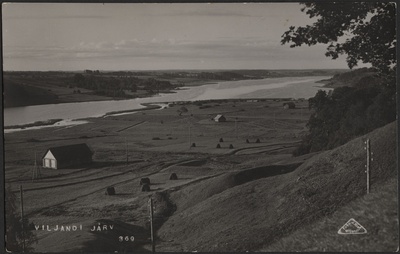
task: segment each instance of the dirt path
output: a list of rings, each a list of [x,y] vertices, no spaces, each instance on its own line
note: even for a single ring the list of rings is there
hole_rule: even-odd
[[[129,129],[142,124],[145,123],[146,123],[146,121],[142,121],[138,123],[136,123],[127,127],[125,127],[116,131],[117,132],[121,132]]]
[[[56,206],[63,205],[69,202],[74,201],[80,198],[86,197],[97,192],[104,192],[105,188],[110,185],[115,186],[125,183],[130,182],[136,179],[143,178],[141,177],[147,176],[147,177],[155,174],[159,172],[159,171],[151,173],[140,175],[141,176],[136,175],[133,177],[125,178],[124,180],[110,183],[111,182],[108,182],[104,184],[99,184],[102,186],[93,190],[83,194],[79,194],[79,196],[70,197],[63,201],[39,208],[34,210],[27,213],[27,216],[31,216],[42,212],[49,208],[51,206]],[[26,192],[37,190],[52,189],[69,186],[83,184],[81,183],[93,182],[106,179],[110,180],[110,178],[114,178],[118,176],[125,175],[129,173],[132,173],[132,171],[128,171],[130,172],[123,172],[123,173],[110,176],[102,177],[101,178],[84,181],[78,182],[80,183],[72,183],[54,186],[33,188],[26,190],[23,191]],[[147,165],[143,167],[141,168],[144,168],[149,167],[153,165]]]
[[[266,152],[273,151],[277,150],[284,149],[297,146],[301,141],[296,141],[294,142],[276,143],[272,143],[272,144],[256,146],[241,148],[233,150],[227,153],[227,154],[231,155],[236,154],[242,154],[241,152],[243,151],[250,150],[266,148],[270,147],[274,147],[278,146],[280,147],[272,149],[261,151],[262,152]],[[257,153],[261,153],[260,152],[256,152],[254,152]],[[253,154],[255,154],[254,153],[250,153]]]
[[[185,159],[173,162],[160,162],[148,164],[135,169],[94,178],[77,181],[69,181],[65,183],[57,184],[52,184],[49,181],[49,185],[42,186],[24,189],[25,194],[33,197],[40,194],[35,195],[35,191],[45,192],[50,191],[54,193],[58,192],[65,193],[66,197],[58,196],[57,200],[63,200],[60,202],[50,202],[51,204],[44,205],[38,209],[34,209],[27,214],[28,217],[42,212],[51,207],[63,205],[69,202],[77,200],[98,192],[103,193],[106,187],[111,186],[119,186],[139,179],[143,177],[148,177],[164,172],[162,171],[171,166],[176,165],[192,160],[193,159]],[[147,169],[158,166],[162,166],[155,171],[144,173]],[[72,194],[68,195],[69,190],[77,191],[76,194]],[[90,186],[99,186],[95,188],[87,187],[86,183],[90,183]],[[14,186],[14,193],[20,192]]]

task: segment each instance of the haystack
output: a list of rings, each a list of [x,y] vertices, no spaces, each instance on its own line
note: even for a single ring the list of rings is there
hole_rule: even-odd
[[[176,174],[177,173],[173,173],[171,174],[169,179],[172,180],[177,180],[178,178]]]
[[[149,192],[150,190],[150,185],[148,184],[143,184],[141,190],[143,192]]]
[[[147,178],[141,178],[140,182],[140,186],[141,185],[147,184],[150,185],[150,179],[146,177]]]
[[[115,188],[113,187],[107,187],[105,194],[108,195],[115,195]]]

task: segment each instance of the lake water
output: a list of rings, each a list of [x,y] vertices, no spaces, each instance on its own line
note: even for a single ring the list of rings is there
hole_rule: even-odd
[[[162,94],[154,97],[125,100],[96,101],[92,102],[67,103],[8,108],[4,109],[4,126],[25,124],[44,120],[61,118],[65,120],[70,120],[91,117],[99,117],[108,112],[143,108],[142,103],[172,102],[175,101],[190,101],[215,99],[254,98],[308,98],[313,97],[318,90],[331,90],[328,88],[322,88],[320,84],[314,82],[324,79],[331,78],[328,76],[314,76],[310,77],[295,77],[273,78],[258,80],[249,80],[218,82],[218,83],[192,87],[186,87],[177,91],[176,93]]]

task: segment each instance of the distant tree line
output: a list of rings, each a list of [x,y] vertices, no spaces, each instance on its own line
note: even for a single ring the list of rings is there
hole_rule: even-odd
[[[100,71],[98,70],[85,70],[84,72],[88,74],[100,74]]]
[[[145,90],[149,94],[154,94],[158,93],[163,90],[168,90],[176,88],[169,81],[165,81],[159,80],[153,78],[141,79],[136,77],[126,76],[121,77],[109,76],[101,76],[90,74],[88,75],[79,73],[74,75],[73,79],[73,83],[79,88],[83,88],[91,90],[98,95],[109,96],[113,97],[130,98],[134,96],[125,93],[125,91],[136,92],[140,89],[141,90]]]
[[[249,78],[245,76],[244,75],[232,72],[202,72],[197,74],[197,78],[201,79],[214,80],[239,80],[245,79]]]

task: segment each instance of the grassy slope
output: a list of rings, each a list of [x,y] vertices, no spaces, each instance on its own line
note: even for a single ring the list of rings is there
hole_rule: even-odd
[[[260,250],[279,239],[324,217],[329,216],[339,209],[365,194],[365,159],[364,140],[368,137],[371,141],[371,145],[374,156],[371,179],[372,185],[372,192],[376,192],[386,181],[396,177],[396,123],[392,123],[386,126],[337,148],[312,157],[291,173],[257,180],[240,185],[232,184],[232,179],[228,177],[221,177],[212,179],[208,182],[201,182],[190,189],[183,189],[171,194],[171,201],[177,204],[177,210],[158,231],[160,250],[207,251],[231,251]],[[338,218],[335,224],[339,227],[345,223],[349,218]],[[374,245],[365,245],[364,250],[374,251]],[[184,203],[188,199],[199,200],[197,204]],[[373,217],[381,215],[385,213],[384,209],[379,209]],[[394,235],[393,227],[385,228],[390,234]],[[214,191],[210,191],[211,186],[221,186]],[[362,241],[354,244],[354,246],[364,246]],[[391,221],[398,214],[390,214]],[[391,190],[391,200],[396,191]],[[364,222],[363,218],[358,217],[360,223]],[[335,250],[347,249],[338,246]],[[207,195],[203,190],[210,190]]]
[[[393,252],[397,249],[399,236],[398,231],[398,209],[397,186],[397,180],[393,178],[375,189],[375,191],[359,198],[335,212],[332,216],[328,216],[292,233],[289,235],[280,239],[273,244],[262,249],[263,252],[292,251],[328,251],[365,252],[369,251],[386,252]],[[358,222],[367,230],[367,234],[357,235],[341,235],[337,233],[340,227],[351,218],[353,218]]]

